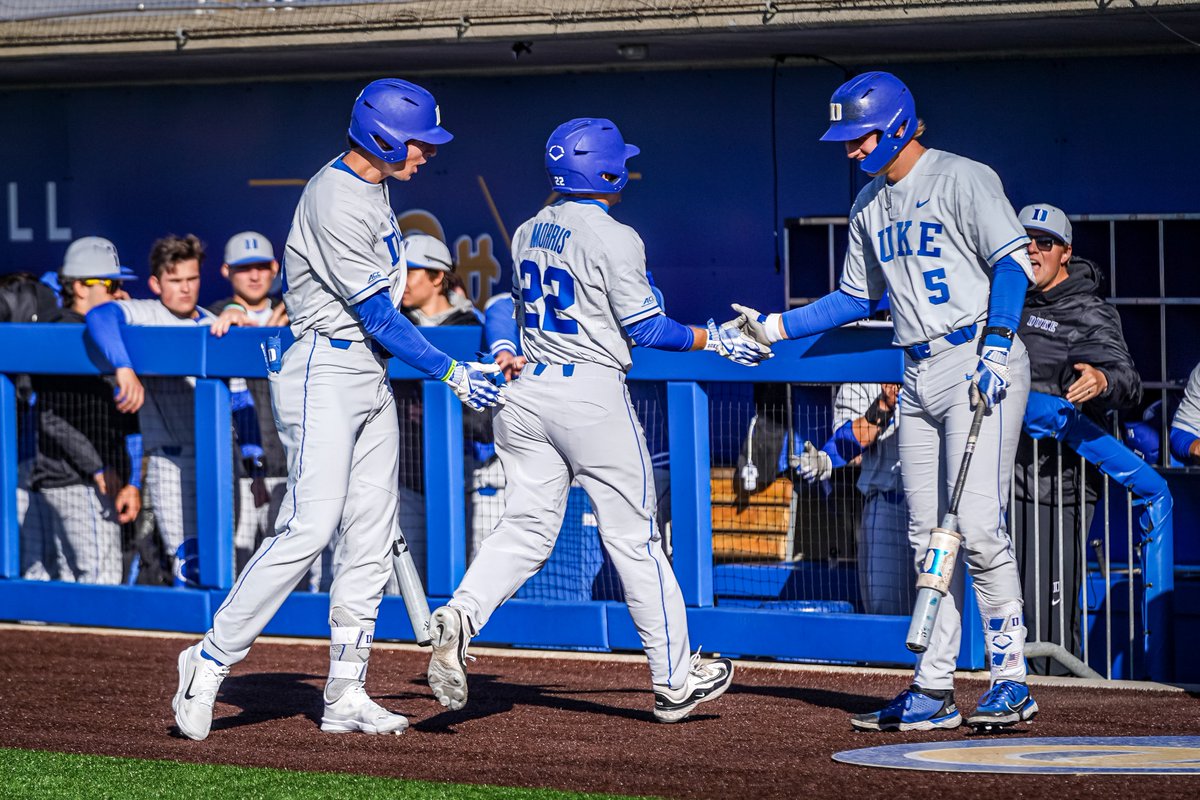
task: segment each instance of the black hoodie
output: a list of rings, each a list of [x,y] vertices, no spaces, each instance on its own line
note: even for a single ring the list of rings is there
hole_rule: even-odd
[[[1030,353],[1031,390],[1062,397],[1078,377],[1073,364],[1087,363],[1101,370],[1108,380],[1108,386],[1102,394],[1084,404],[1082,409],[1086,415],[1102,424],[1105,413],[1110,410],[1127,409],[1139,403],[1142,396],[1142,384],[1123,336],[1120,318],[1116,309],[1097,295],[1102,276],[1095,264],[1085,259],[1073,257],[1067,265],[1068,277],[1060,284],[1045,292],[1033,288],[1027,295],[1018,334]]]

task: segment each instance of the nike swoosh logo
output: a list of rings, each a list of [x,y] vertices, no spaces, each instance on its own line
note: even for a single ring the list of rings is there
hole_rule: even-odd
[[[930,198],[923,201],[919,201],[915,204],[917,208],[920,208],[929,203],[931,198]]]
[[[193,699],[195,696],[192,692],[192,686],[194,682],[195,673],[194,672],[191,679],[189,682],[187,689],[185,690],[184,699],[187,700]]]

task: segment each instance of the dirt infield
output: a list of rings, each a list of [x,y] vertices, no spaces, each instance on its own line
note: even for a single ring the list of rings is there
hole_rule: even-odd
[[[1200,778],[1155,776],[1016,776],[925,773],[852,767],[830,761],[835,751],[903,741],[960,739],[962,731],[897,736],[852,733],[846,715],[872,709],[905,685],[902,676],[742,668],[726,696],[680,726],[654,724],[645,664],[487,655],[470,666],[470,705],[463,712],[446,712],[432,699],[422,677],[427,659],[417,651],[379,651],[373,659],[367,688],[386,705],[409,716],[413,727],[402,737],[321,734],[318,729],[327,647],[260,642],[221,687],[211,738],[199,743],[174,736],[170,700],[175,689],[177,652],[192,640],[53,632],[32,628],[0,630],[0,746],[199,762],[371,774],[390,777],[653,795],[676,798],[830,798],[914,796],[935,786],[937,798],[1021,797],[1086,798],[1107,797],[1194,798],[1200,795]],[[1200,734],[1200,697],[1181,693],[1039,686],[1034,693],[1044,712],[1022,734],[1040,736]],[[985,685],[961,680],[957,696],[968,710]]]

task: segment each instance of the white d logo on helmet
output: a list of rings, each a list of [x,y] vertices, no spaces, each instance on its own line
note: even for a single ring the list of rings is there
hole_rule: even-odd
[[[834,122],[842,120],[842,105],[839,103],[830,103],[830,121]]]
[[[440,126],[441,122],[440,111],[440,106],[435,104],[435,126]]]
[[[549,157],[554,161],[560,160],[565,154],[564,148],[560,145],[555,145],[551,146],[548,152]]]

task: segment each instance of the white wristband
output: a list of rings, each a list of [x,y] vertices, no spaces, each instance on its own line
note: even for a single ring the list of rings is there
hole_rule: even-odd
[[[767,314],[763,324],[767,337],[772,344],[787,338],[783,331],[780,313]]]

